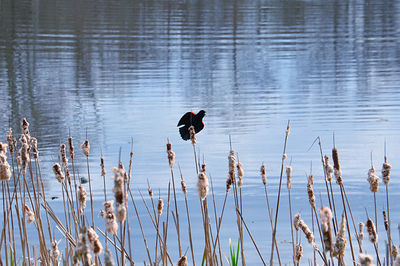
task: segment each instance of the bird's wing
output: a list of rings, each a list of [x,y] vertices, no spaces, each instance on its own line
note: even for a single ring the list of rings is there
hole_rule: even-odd
[[[188,126],[183,126],[179,128],[179,131],[181,136],[183,140],[188,140],[190,139],[190,135]]]
[[[188,112],[184,114],[179,121],[177,125],[178,127],[182,125],[189,124],[191,120],[192,118],[193,120],[193,116],[197,115],[196,114],[192,112]]]

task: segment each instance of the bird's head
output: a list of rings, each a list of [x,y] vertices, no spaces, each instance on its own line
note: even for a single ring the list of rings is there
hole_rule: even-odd
[[[197,115],[201,116],[199,117],[204,117],[206,113],[204,110],[200,110]]]

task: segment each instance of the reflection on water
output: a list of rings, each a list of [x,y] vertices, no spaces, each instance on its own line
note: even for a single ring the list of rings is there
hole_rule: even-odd
[[[223,184],[226,176],[227,135],[231,133],[235,149],[240,153],[251,184],[258,184],[258,169],[262,161],[268,162],[272,177],[279,174],[280,155],[286,121],[291,119],[292,129],[288,149],[300,185],[304,183],[304,172],[310,170],[310,161],[319,164],[317,149],[306,152],[316,136],[321,136],[327,153],[333,131],[342,154],[343,168],[347,170],[349,181],[369,188],[364,179],[369,165],[370,150],[374,151],[374,162],[381,163],[384,139],[390,144],[387,152],[393,158],[400,144],[400,59],[399,52],[400,4],[396,1],[111,1],[43,1],[3,0],[0,4],[0,132],[5,133],[10,124],[18,133],[18,123],[25,115],[31,123],[31,131],[39,140],[43,164],[47,168],[56,160],[59,143],[66,142],[69,131],[78,144],[88,135],[93,147],[93,161],[97,167],[100,150],[105,154],[109,169],[115,163],[120,145],[127,157],[131,136],[136,156],[134,171],[137,186],[143,188],[148,177],[155,186],[165,188],[168,174],[164,149],[167,136],[174,143],[178,161],[185,167],[184,174],[193,177],[189,184],[194,184],[191,146],[180,140],[175,126],[180,116],[188,110],[206,109],[206,128],[199,136],[199,146],[218,184]],[[48,187],[55,184],[51,177],[46,176]],[[100,182],[94,189],[100,196],[102,188]],[[315,174],[322,175],[321,167],[314,167]]]

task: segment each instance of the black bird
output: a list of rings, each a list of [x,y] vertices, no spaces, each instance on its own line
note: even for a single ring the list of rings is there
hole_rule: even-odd
[[[205,111],[204,110],[200,110],[197,114],[193,112],[188,112],[183,115],[179,121],[178,124],[180,134],[183,140],[189,140],[190,138],[189,128],[190,126],[194,126],[195,132],[196,133],[200,132],[204,127],[204,123],[202,120],[205,115]]]

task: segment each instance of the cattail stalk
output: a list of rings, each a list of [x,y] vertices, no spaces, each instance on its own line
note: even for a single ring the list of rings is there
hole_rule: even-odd
[[[386,191],[387,212],[388,220],[387,224],[388,229],[385,231],[387,231],[388,239],[389,252],[392,253],[391,234],[391,227],[389,202],[389,198],[388,187],[390,179],[390,174],[392,166],[388,163],[388,159],[386,153],[386,141],[385,143],[385,149],[384,162],[382,166],[382,178],[385,185]],[[393,257],[390,257],[391,265],[393,265]]]

